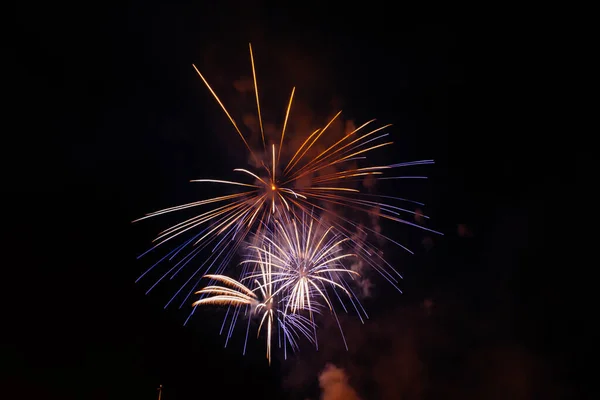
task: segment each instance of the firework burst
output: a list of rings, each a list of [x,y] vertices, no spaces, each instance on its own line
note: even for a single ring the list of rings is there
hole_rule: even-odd
[[[251,282],[252,289],[228,276],[220,275],[205,275],[204,277],[221,284],[208,286],[195,293],[203,297],[193,303],[194,307],[202,305],[225,305],[229,307],[224,324],[231,308],[233,309],[230,328],[227,337],[230,338],[235,325],[243,309],[248,318],[244,348],[245,353],[251,321],[253,317],[258,317],[259,323],[257,330],[257,338],[262,333],[264,328],[267,348],[266,357],[271,362],[273,335],[274,328],[277,327],[279,342],[279,347],[283,347],[286,358],[288,345],[295,351],[298,347],[298,339],[302,336],[306,338],[312,343],[316,343],[315,338],[316,327],[313,320],[299,314],[288,314],[278,308],[278,297],[274,291],[273,276],[271,270],[271,264],[267,262],[262,262],[256,266],[261,271],[258,275],[255,270]]]
[[[302,213],[302,220],[288,219],[287,221],[275,220],[273,229],[267,228],[262,236],[262,245],[248,247],[255,252],[246,258],[241,264],[254,263],[259,265],[268,264],[278,288],[273,294],[280,294],[285,300],[285,310],[294,313],[306,309],[310,313],[313,308],[311,302],[320,299],[334,312],[333,304],[327,294],[327,287],[340,291],[351,299],[355,298],[344,277],[359,274],[345,267],[343,261],[356,256],[347,252],[343,245],[350,239],[334,232],[332,227],[323,230],[323,225]],[[251,274],[243,279],[252,279],[255,275]]]
[[[284,340],[293,350],[297,350],[297,340],[301,334],[318,348],[315,314],[321,314],[321,310],[328,309],[334,315],[345,343],[345,339],[335,310],[333,293],[343,307],[343,296],[354,304],[360,304],[358,298],[352,291],[350,283],[345,278],[359,274],[344,267],[343,261],[354,256],[343,246],[348,239],[334,232],[331,227],[324,230],[308,216],[303,214],[300,222],[290,219],[283,221],[275,220],[272,228],[266,227],[260,236],[255,235],[252,243],[246,246],[248,254],[241,263],[241,277],[238,281],[224,275],[205,275],[204,277],[220,284],[208,286],[195,293],[203,296],[192,305],[225,305],[234,309],[228,311],[224,322],[231,317],[229,335],[241,315],[240,310],[245,310],[244,315],[249,315],[247,333],[253,316],[259,318],[258,335],[265,329],[267,345],[267,359],[271,359],[272,333],[276,323]],[[355,307],[360,316],[359,308]]]
[[[179,296],[183,297],[180,309],[195,291],[203,297],[193,305],[222,304],[235,308],[232,327],[242,308],[261,315],[260,329],[266,323],[269,360],[272,328],[276,322],[282,327],[291,326],[286,338],[289,342],[296,332],[305,333],[308,326],[314,328],[313,312],[323,307],[334,310],[329,291],[342,303],[341,296],[350,300],[358,312],[360,303],[348,283],[357,273],[345,267],[344,260],[354,257],[371,266],[395,287],[401,276],[369,241],[357,240],[357,235],[386,240],[410,252],[406,247],[376,230],[360,224],[348,217],[349,212],[357,212],[438,233],[409,221],[402,216],[416,213],[400,203],[424,204],[393,196],[380,196],[357,189],[364,180],[424,179],[424,176],[399,176],[391,172],[403,167],[432,164],[433,160],[425,160],[382,165],[366,163],[367,158],[377,150],[392,144],[385,130],[392,125],[375,126],[375,120],[367,121],[328,146],[320,147],[335,120],[340,118],[341,110],[320,128],[312,132],[293,132],[294,136],[305,135],[299,147],[292,150],[289,157],[282,155],[295,93],[293,87],[287,106],[279,140],[268,144],[263,127],[258,83],[251,44],[250,57],[262,149],[255,151],[221,100],[197,67],[193,67],[229,120],[250,154],[256,167],[233,169],[245,179],[197,179],[190,182],[221,185],[237,189],[235,193],[226,194],[149,213],[134,222],[183,210],[200,209],[197,214],[160,232],[147,252],[176,243],[171,250],[141,275],[138,281],[164,261],[173,264],[149,287],[148,292],[165,279],[183,275],[185,281],[167,303],[165,308]],[[239,282],[224,275],[226,268],[249,237],[259,238],[249,247],[250,253],[242,263],[243,269]],[[212,279],[210,285],[197,292],[202,276]],[[206,255],[202,262],[194,262],[200,254]],[[352,254],[341,251],[342,248],[352,248]]]
[[[210,256],[199,269],[194,269],[185,287],[196,278],[202,269],[222,273],[247,235],[255,229],[260,230],[274,216],[285,214],[297,217],[299,213],[317,209],[344,235],[352,240],[357,231],[387,240],[409,251],[406,247],[379,232],[351,221],[343,212],[332,211],[341,208],[429,230],[402,218],[402,214],[416,214],[411,210],[391,203],[398,202],[420,203],[397,197],[376,195],[362,192],[353,186],[367,177],[377,180],[402,179],[423,179],[423,176],[389,176],[385,174],[398,168],[434,163],[431,159],[387,165],[355,166],[371,152],[394,143],[385,139],[389,135],[383,131],[391,125],[372,128],[373,120],[366,122],[314,156],[310,152],[340,115],[341,110],[323,127],[309,134],[287,162],[283,162],[281,154],[295,91],[294,87],[285,114],[285,118],[278,146],[272,144],[268,150],[265,141],[253,53],[250,45],[251,64],[263,147],[270,155],[270,160],[261,160],[252,149],[237,124],[200,71],[193,67],[223,110],[255,161],[260,167],[257,171],[241,168],[233,170],[252,179],[245,182],[241,181],[212,179],[197,179],[192,182],[226,185],[243,189],[236,193],[219,196],[165,209],[150,213],[134,222],[178,211],[208,206],[210,208],[159,233],[152,248],[143,255],[173,240],[191,235],[191,239],[185,240],[162,260],[177,261],[174,266],[158,279],[158,283],[168,276],[172,278],[182,272],[192,259],[204,249],[211,248]],[[380,264],[387,264],[374,247],[364,243],[356,243],[358,256],[381,272],[391,283],[398,281],[390,272],[394,268],[381,268]],[[186,301],[196,285],[183,300]]]

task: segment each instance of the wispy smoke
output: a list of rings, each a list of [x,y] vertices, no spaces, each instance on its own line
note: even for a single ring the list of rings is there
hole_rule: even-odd
[[[363,325],[353,319],[346,319],[342,322],[349,346],[348,352],[334,338],[339,332],[329,331],[333,326],[324,329],[322,342],[328,343],[317,352],[299,354],[292,364],[287,385],[291,389],[299,390],[310,385],[310,380],[318,376],[322,392],[322,399],[358,399],[358,393],[370,399],[395,399],[424,400],[445,398],[450,399],[515,399],[524,400],[536,398],[554,399],[563,398],[565,388],[552,380],[548,366],[541,360],[516,343],[500,339],[495,333],[492,321],[473,322],[474,318],[460,304],[452,301],[428,298],[416,306],[400,308]],[[329,365],[319,372],[330,361],[339,366]],[[352,387],[349,383],[348,376],[352,376]]]
[[[323,400],[360,400],[358,395],[348,382],[348,378],[344,370],[336,367],[336,366],[328,363],[319,376],[319,384],[322,391],[321,398]]]
[[[349,268],[360,275],[353,281],[361,290],[360,294],[363,298],[370,297],[373,284],[368,278],[367,273],[369,266],[365,264],[362,258],[356,258]],[[365,231],[363,230],[360,224],[352,238],[352,243],[354,243],[354,252],[357,254],[363,249],[366,243],[367,235]]]
[[[421,224],[423,223],[424,215],[422,210],[418,208],[415,211],[414,218],[417,223]]]
[[[457,229],[457,234],[461,237],[472,237],[473,235],[471,231],[467,225],[463,224],[458,224]]]

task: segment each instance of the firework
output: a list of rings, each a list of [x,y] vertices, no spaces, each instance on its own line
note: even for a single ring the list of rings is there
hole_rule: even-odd
[[[271,352],[273,337],[273,331],[276,325],[279,336],[279,345],[282,346],[281,336],[283,336],[283,346],[287,358],[287,344],[295,351],[299,348],[297,341],[301,335],[314,344],[313,333],[317,331],[314,321],[298,314],[287,314],[279,309],[276,295],[273,291],[273,285],[270,263],[260,263],[261,274],[252,278],[253,290],[228,276],[218,275],[205,275],[204,277],[222,285],[209,285],[195,293],[205,297],[194,302],[192,306],[209,305],[226,305],[233,308],[231,326],[228,333],[228,340],[231,336],[232,329],[239,318],[241,308],[245,310],[244,314],[249,316],[244,345],[245,354],[251,320],[254,316],[258,316],[260,320],[257,330],[257,337],[262,333],[264,327],[267,348],[266,357],[271,363]],[[228,309],[226,320],[230,310]]]
[[[278,287],[274,294],[281,294],[285,300],[285,310],[294,313],[300,310],[312,311],[311,301],[319,298],[333,311],[332,303],[326,293],[326,286],[342,291],[345,296],[353,297],[342,275],[358,275],[358,273],[348,269],[344,266],[343,261],[356,255],[344,251],[343,244],[350,240],[342,235],[332,232],[332,226],[325,230],[321,229],[323,225],[314,223],[312,219],[306,224],[306,215],[302,214],[303,220],[298,222],[292,218],[285,221],[275,220],[273,230],[267,228],[265,233],[262,237],[262,245],[248,247],[256,253],[247,257],[241,264],[251,263],[264,264],[268,265]],[[243,279],[251,279],[256,276],[251,274]]]
[[[260,321],[257,332],[259,336],[265,326],[267,346],[267,359],[271,359],[272,332],[276,323],[283,333],[284,343],[290,344],[293,350],[297,349],[297,339],[300,333],[318,347],[316,332],[315,314],[320,314],[322,308],[328,308],[339,323],[330,292],[334,293],[338,301],[343,305],[342,296],[347,298],[354,304],[358,303],[358,297],[352,292],[351,285],[345,280],[346,276],[359,275],[355,272],[344,267],[343,261],[354,256],[343,244],[349,240],[334,232],[332,227],[322,229],[323,224],[316,224],[308,215],[302,214],[302,220],[298,222],[293,219],[281,221],[277,219],[273,221],[273,228],[266,226],[262,235],[253,237],[253,243],[246,246],[248,253],[241,263],[241,277],[239,281],[228,276],[218,275],[205,275],[205,277],[221,284],[208,286],[195,293],[203,296],[192,305],[226,305],[233,308],[233,313],[228,312],[225,319],[231,315],[230,334],[240,315],[240,309],[245,309],[245,315],[250,315],[247,331],[250,326],[250,319],[256,315]],[[340,331],[345,344],[345,339],[340,325]]]
[[[332,125],[341,116],[341,110],[321,127],[312,132],[293,132],[294,136],[306,135],[299,146],[289,152],[284,152],[286,132],[295,94],[293,87],[285,112],[285,118],[278,140],[267,143],[263,126],[257,77],[252,49],[250,45],[250,59],[261,139],[261,150],[253,148],[221,100],[197,67],[193,67],[229,120],[254,161],[254,167],[233,169],[242,179],[197,179],[190,182],[227,186],[235,192],[168,208],[148,214],[133,222],[185,210],[200,210],[195,215],[164,230],[153,241],[154,245],[140,257],[158,248],[165,248],[174,243],[170,250],[139,277],[136,283],[161,263],[168,262],[172,265],[156,280],[147,293],[167,278],[172,279],[182,274],[185,281],[166,304],[165,308],[179,296],[183,297],[179,307],[183,307],[194,292],[202,297],[194,303],[189,319],[199,305],[227,305],[225,321],[230,320],[227,341],[242,312],[248,316],[247,338],[251,320],[260,319],[257,333],[266,332],[267,358],[271,359],[271,345],[275,326],[285,342],[295,349],[301,334],[317,345],[314,315],[328,308],[337,320],[333,298],[347,311],[344,302],[351,303],[361,319],[366,314],[352,288],[352,281],[359,273],[344,266],[351,257],[377,271],[395,287],[401,275],[383,258],[379,249],[364,238],[374,238],[386,240],[410,252],[406,247],[381,233],[359,223],[348,215],[356,212],[438,233],[407,220],[402,215],[417,214],[401,203],[423,204],[395,196],[379,195],[361,191],[359,187],[364,180],[424,179],[424,176],[400,176],[392,172],[403,167],[432,164],[433,159],[382,165],[368,163],[367,158],[377,150],[392,144],[386,131],[391,125],[376,126],[374,120],[367,121],[327,147],[322,144]],[[252,243],[245,248],[239,281],[224,273],[242,246],[252,238]],[[208,286],[198,291],[203,276],[211,280]],[[196,262],[200,255],[204,255],[203,262]]]
[[[254,58],[250,44],[250,56],[258,117],[264,153],[269,154],[268,159],[261,159],[252,148],[221,100],[195,65],[195,70],[220,106],[243,142],[256,164],[260,166],[256,171],[239,167],[233,170],[251,179],[247,181],[211,179],[196,179],[191,182],[218,184],[242,189],[236,193],[219,196],[165,209],[150,213],[134,222],[174,212],[204,207],[208,209],[159,233],[152,248],[142,255],[177,239],[181,240],[177,246],[140,276],[139,280],[163,261],[167,260],[174,263],[150,288],[148,292],[167,277],[173,278],[184,271],[189,277],[167,304],[169,304],[187,288],[191,287],[180,306],[184,305],[198,285],[201,272],[222,274],[247,235],[269,225],[271,219],[285,215],[297,219],[298,215],[316,209],[343,235],[354,243],[357,255],[364,263],[373,267],[395,286],[401,276],[385,261],[374,246],[355,239],[356,234],[387,240],[410,252],[406,247],[377,231],[352,221],[345,214],[356,211],[372,216],[430,230],[402,218],[402,214],[416,214],[411,210],[399,206],[396,202],[420,203],[401,198],[364,193],[355,187],[356,183],[368,177],[377,180],[426,178],[421,176],[389,176],[385,174],[398,168],[433,163],[432,159],[386,165],[356,166],[374,151],[391,144],[384,131],[392,125],[373,127],[374,120],[368,121],[345,135],[332,145],[314,156],[313,151],[330,126],[340,116],[341,110],[324,126],[309,134],[288,160],[282,160],[282,150],[295,91],[293,87],[285,113],[279,144],[266,145],[264,133]],[[210,250],[209,255],[201,265],[189,268],[190,262],[205,249]],[[340,212],[334,210],[346,209]]]

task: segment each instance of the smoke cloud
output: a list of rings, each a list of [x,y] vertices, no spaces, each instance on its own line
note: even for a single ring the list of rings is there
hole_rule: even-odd
[[[325,368],[319,376],[319,384],[322,391],[321,398],[323,400],[360,400],[358,395],[348,382],[348,378],[344,370],[339,368],[332,364],[327,364]]]
[[[473,236],[472,232],[471,231],[467,225],[463,224],[458,224],[457,227],[457,232],[458,236],[462,237],[466,237],[468,238]]]
[[[374,400],[401,399],[413,400],[456,399],[514,399],[525,400],[537,398],[557,399],[568,394],[565,388],[553,375],[546,362],[517,343],[497,334],[501,329],[491,320],[475,319],[460,303],[445,299],[426,298],[422,303],[389,311],[363,325],[355,319],[340,318],[349,348],[347,352],[339,339],[339,332],[334,324],[326,325],[320,335],[320,343],[328,343],[316,352],[298,353],[288,372],[289,380],[284,383],[291,390],[300,390],[310,386],[311,379],[318,377],[323,399],[351,399],[366,398]],[[348,377],[353,377],[351,386]]]

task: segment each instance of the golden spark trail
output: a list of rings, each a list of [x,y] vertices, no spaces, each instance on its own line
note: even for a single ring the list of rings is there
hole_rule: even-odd
[[[293,87],[288,106],[286,112],[286,114],[283,126],[282,131],[279,148],[278,158],[278,162],[283,148],[283,142],[285,134],[285,132],[291,108],[294,95],[295,91],[295,87]]]
[[[250,53],[252,69],[254,86],[256,96],[257,110],[259,122],[261,133],[263,148],[266,148],[264,133],[261,114],[259,97],[257,80],[256,75],[255,66],[252,48],[252,44],[249,44]]]

